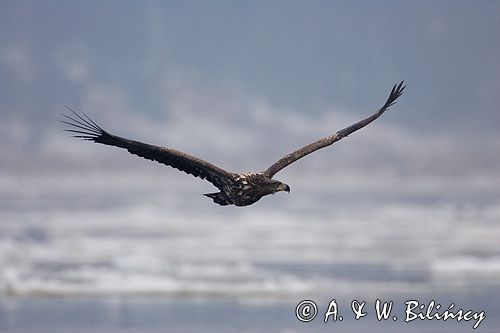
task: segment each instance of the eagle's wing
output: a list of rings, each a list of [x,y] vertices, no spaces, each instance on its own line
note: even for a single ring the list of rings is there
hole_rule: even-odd
[[[376,113],[369,117],[339,131],[334,134],[321,139],[297,150],[283,157],[268,168],[268,169],[263,172],[270,177],[272,177],[278,172],[292,163],[305,156],[319,149],[326,147],[360,129],[367,125],[382,115],[388,107],[396,103],[396,99],[402,95],[406,86],[403,86],[404,80],[398,85],[394,85],[390,94],[390,95],[385,103]]]
[[[173,149],[164,147],[160,147],[128,139],[113,135],[104,130],[93,121],[86,114],[81,115],[68,108],[72,112],[74,116],[62,115],[65,119],[61,121],[73,128],[65,130],[72,133],[75,137],[103,144],[127,149],[131,153],[147,159],[159,162],[200,178],[205,179],[221,190],[223,186],[233,179],[232,174],[210,163],[180,151]]]

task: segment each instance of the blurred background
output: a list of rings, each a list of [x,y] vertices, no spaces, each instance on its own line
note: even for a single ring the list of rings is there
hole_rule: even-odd
[[[106,332],[295,332],[341,328],[350,331],[471,331],[473,322],[378,322],[372,313],[362,322],[348,316],[350,300],[359,299],[372,303],[378,298],[394,300],[400,313],[406,299],[441,302],[445,309],[453,301],[459,309],[487,312],[480,331],[492,333],[499,324],[500,240],[500,65],[500,5],[498,1],[356,1],[235,1],[2,1],[0,7],[0,332]],[[268,196],[250,207],[219,207],[201,194],[215,191],[212,185],[176,170],[129,155],[126,151],[72,139],[59,121],[66,106],[85,112],[110,133],[149,143],[177,148],[234,172],[262,171],[283,155],[374,113],[385,101],[393,85],[403,79],[408,85],[406,92],[381,119],[331,147],[312,154],[280,172],[275,177],[291,186],[291,193]],[[314,299],[324,311],[333,297],[345,308],[345,322],[323,325],[320,316],[307,325],[295,319],[295,307],[302,299]]]

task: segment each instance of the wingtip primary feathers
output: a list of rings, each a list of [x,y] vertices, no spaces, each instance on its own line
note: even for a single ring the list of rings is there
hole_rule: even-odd
[[[404,80],[399,83],[400,84],[395,84],[392,89],[390,94],[386,102],[383,107],[383,109],[389,108],[391,106],[395,104],[396,104],[396,100],[403,94],[404,90],[406,87],[406,85],[404,85]]]
[[[64,130],[74,134],[73,137],[91,141],[98,142],[98,139],[102,137],[106,132],[99,126],[88,116],[84,112],[80,111],[82,115],[76,112],[72,109],[66,106],[67,109],[74,115],[73,117],[66,114],[60,114],[64,118],[59,121],[72,127]]]

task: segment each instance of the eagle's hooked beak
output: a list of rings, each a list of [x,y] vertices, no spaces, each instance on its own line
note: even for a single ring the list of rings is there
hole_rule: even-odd
[[[280,184],[280,188],[278,188],[282,191],[285,191],[289,193],[290,191],[290,189],[289,185],[285,184]]]

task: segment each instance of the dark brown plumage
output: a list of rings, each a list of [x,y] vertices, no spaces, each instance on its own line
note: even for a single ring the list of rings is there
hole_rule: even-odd
[[[402,94],[405,88],[403,81],[398,85],[394,86],[385,104],[373,115],[339,131],[295,151],[283,157],[264,171],[256,173],[246,173],[240,174],[228,172],[210,163],[175,149],[155,146],[113,135],[104,130],[83,113],[81,115],[69,109],[74,116],[62,115],[66,118],[62,122],[72,127],[66,131],[73,132],[75,137],[103,144],[127,149],[132,154],[170,166],[199,178],[206,179],[221,191],[204,195],[211,198],[219,205],[228,205],[245,206],[253,204],[263,196],[281,191],[290,192],[290,186],[272,178],[276,173],[301,158],[319,149],[326,147],[356,131],[364,127],[382,115]]]

